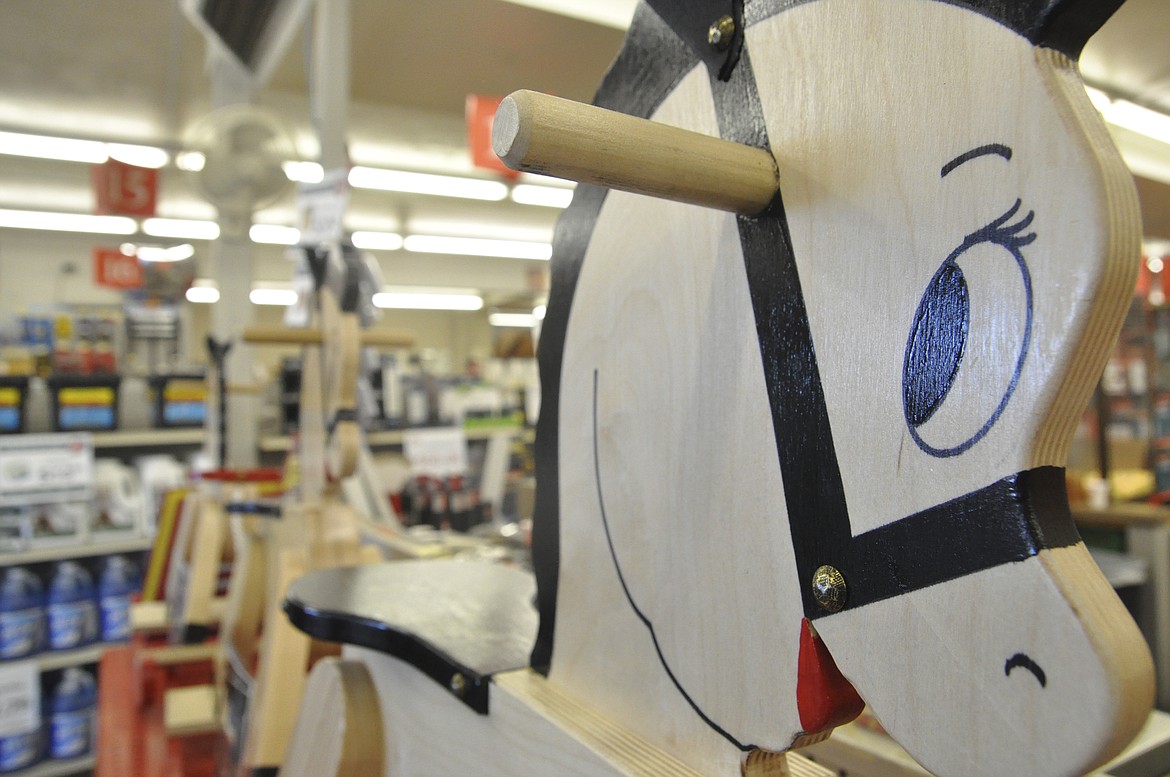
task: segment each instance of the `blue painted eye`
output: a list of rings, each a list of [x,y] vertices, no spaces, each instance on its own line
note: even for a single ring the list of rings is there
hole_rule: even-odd
[[[1032,319],[1032,291],[1029,271],[1021,250],[1036,239],[1035,233],[1026,233],[1035,215],[1030,212],[1011,225],[1022,204],[1018,199],[1014,206],[996,220],[972,234],[942,263],[927,285],[916,310],[905,349],[902,382],[903,413],[909,433],[921,450],[937,458],[959,455],[980,441],[999,419],[1017,385],[1030,343]],[[944,405],[958,404],[935,424],[925,427]],[[1010,311],[1012,298],[1018,300],[1020,317],[1013,322]],[[975,287],[980,293],[978,306],[972,303],[972,272],[977,279]],[[1003,273],[1008,266],[1018,271],[1017,282],[1013,281]],[[954,387],[962,379],[966,388],[948,401]]]
[[[903,382],[903,399],[905,416],[909,426],[917,428],[930,419],[945,399],[956,378],[965,350],[970,313],[970,304],[967,285],[962,269],[949,259],[938,270],[927,287],[917,309],[905,356]]]

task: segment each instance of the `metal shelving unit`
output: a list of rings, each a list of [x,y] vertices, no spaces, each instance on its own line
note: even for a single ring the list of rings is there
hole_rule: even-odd
[[[77,758],[64,760],[47,760],[23,770],[7,773],[6,777],[64,777],[91,772],[96,762],[96,758],[93,754]]]
[[[147,551],[152,545],[152,540],[144,537],[132,537],[122,539],[100,540],[83,545],[65,545],[36,548],[24,551],[0,553],[0,569],[7,566],[24,565],[69,559]]]
[[[92,433],[93,447],[97,450],[144,448],[187,447],[202,445],[206,434],[202,428],[178,428],[176,429],[151,429]]]

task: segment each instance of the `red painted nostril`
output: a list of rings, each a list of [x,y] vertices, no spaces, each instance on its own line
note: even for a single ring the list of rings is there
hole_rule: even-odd
[[[804,618],[802,622],[798,662],[797,697],[799,715],[802,728],[809,735],[824,732],[853,720],[861,713],[865,704],[852,685],[841,673],[824,643],[814,632],[808,620]]]

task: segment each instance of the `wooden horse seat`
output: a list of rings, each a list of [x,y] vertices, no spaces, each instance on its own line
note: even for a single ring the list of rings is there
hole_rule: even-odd
[[[497,564],[438,559],[406,561],[318,570],[298,579],[289,587],[284,608],[294,626],[318,639],[365,647],[394,656],[419,669],[480,714],[488,714],[488,682],[494,674],[527,667],[539,620],[533,605],[535,584],[531,574]]]

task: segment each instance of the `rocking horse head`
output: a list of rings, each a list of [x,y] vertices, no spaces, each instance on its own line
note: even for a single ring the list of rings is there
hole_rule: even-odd
[[[740,214],[583,184],[558,226],[540,357],[545,402],[539,425],[535,550],[542,624],[532,664],[574,694],[713,774],[753,747],[781,751],[816,738],[858,713],[863,698],[890,732],[927,767],[946,775],[1078,775],[1116,753],[1136,732],[1151,704],[1153,669],[1141,636],[1080,542],[1068,512],[1063,470],[1068,444],[1122,319],[1136,271],[1139,231],[1133,186],[1084,92],[1074,63],[1084,42],[1120,1],[861,0],[652,0],[639,8],[623,49],[598,93],[596,105],[768,152],[779,188],[756,208]],[[627,164],[580,178],[607,184],[628,174],[649,141],[630,138]],[[679,176],[689,175],[685,153],[672,147]],[[600,156],[626,153],[609,143]]]

